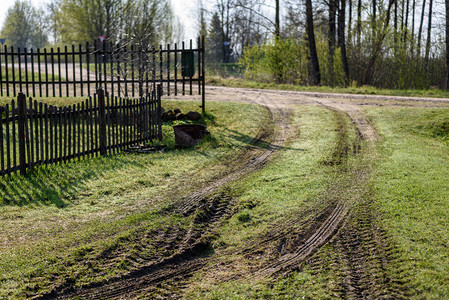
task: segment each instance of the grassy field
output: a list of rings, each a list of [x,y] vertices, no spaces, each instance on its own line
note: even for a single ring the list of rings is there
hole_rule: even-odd
[[[275,299],[331,299],[348,297],[340,290],[345,278],[345,268],[338,242],[331,242],[314,254],[307,264],[298,266],[298,270],[285,277],[275,278],[258,278],[251,273],[255,259],[263,265],[265,253],[276,252],[277,244],[260,244],[264,237],[275,231],[284,232],[286,238],[294,230],[301,232],[301,228],[309,219],[310,215],[304,212],[317,211],[329,198],[329,188],[338,184],[338,180],[350,180],[350,174],[337,166],[322,165],[332,155],[329,145],[335,144],[336,135],[332,128],[336,127],[336,120],[328,111],[311,107],[303,107],[299,109],[301,117],[297,121],[301,122],[300,135],[272,165],[250,178],[238,187],[243,191],[239,199],[242,210],[220,229],[214,249],[219,255],[210,270],[196,276],[192,283],[188,296],[197,299],[251,299],[256,298]],[[369,226],[385,232],[389,259],[383,266],[386,277],[393,278],[391,282],[384,281],[385,289],[389,287],[399,292],[396,298],[421,299],[445,299],[449,297],[449,258],[447,221],[449,217],[449,163],[448,124],[449,109],[391,108],[372,108],[364,108],[381,135],[382,139],[374,149],[377,159],[372,164],[372,174],[366,185],[366,198],[355,198],[354,214],[364,216],[366,208],[359,204],[368,201],[369,215],[374,215],[374,221]],[[363,157],[369,161],[370,154],[362,152],[357,158],[348,158],[346,166],[366,168]],[[249,256],[245,250],[264,246],[264,252],[258,256]],[[297,225],[286,231],[284,225],[296,217]],[[373,267],[373,286],[381,273]],[[348,220],[346,226],[358,221],[356,217]],[[378,254],[366,257],[369,264]],[[230,278],[227,280],[216,280],[216,278]]]
[[[386,228],[393,236],[399,249],[403,263],[402,267],[409,276],[409,286],[415,298],[432,299],[443,299],[449,297],[449,233],[447,223],[449,216],[449,109],[387,108],[378,108],[367,111],[377,125],[384,139],[384,143],[379,145],[382,155],[377,165],[377,171],[374,181],[377,208],[382,215]]]
[[[252,81],[241,78],[224,78],[217,76],[209,76],[207,79],[206,84],[211,85],[225,86],[239,88],[269,89],[282,90],[288,90],[310,92],[339,93],[374,95],[397,96],[424,97],[449,98],[449,92],[438,89],[418,90],[410,89],[406,90],[394,89],[381,89],[370,86],[365,86],[359,87],[355,86],[343,87],[317,86],[307,86],[288,84],[279,84],[274,82],[264,82]]]
[[[6,80],[11,81],[18,81],[21,79],[22,81],[26,81],[27,77],[30,82],[33,78],[33,74],[31,71],[25,72],[24,70],[20,71],[18,70],[20,69],[14,69],[14,75],[11,68],[8,69],[8,73],[6,72],[6,68],[3,66],[1,66],[1,79],[4,83]],[[52,80],[58,81],[61,79],[63,82],[65,79],[57,75],[49,74],[48,75],[48,81],[54,81]],[[39,73],[34,72],[34,79],[36,82],[39,78]],[[45,74],[41,73],[41,77],[43,81],[47,80]]]
[[[170,124],[164,126],[164,142],[170,148],[163,153],[145,154],[123,154],[84,159],[80,162],[71,162],[65,165],[56,165],[39,168],[24,177],[18,176],[0,179],[0,225],[2,229],[0,244],[0,298],[29,296],[47,287],[63,282],[69,278],[75,278],[78,283],[100,280],[126,271],[127,267],[120,259],[112,265],[104,266],[99,259],[95,268],[97,277],[93,278],[92,271],[86,265],[86,260],[92,261],[108,251],[124,244],[128,245],[136,238],[149,230],[162,229],[172,223],[182,229],[189,221],[174,215],[165,215],[161,212],[175,200],[226,170],[228,160],[239,154],[255,135],[267,117],[266,110],[258,106],[211,103],[204,121],[212,135],[194,149],[178,150],[173,148],[173,133]],[[167,101],[162,104],[168,109],[178,107],[184,111],[199,109],[196,102],[184,101]],[[159,249],[148,249],[148,255]]]
[[[338,239],[345,239],[348,227],[361,232],[360,243],[354,247],[366,250],[364,272],[374,278],[372,284],[393,291],[392,297],[419,299],[449,299],[449,233],[446,226],[449,215],[449,108],[384,107],[364,106],[364,111],[381,136],[380,140],[371,146],[360,140],[350,119],[342,113],[314,105],[297,105],[291,119],[294,135],[266,167],[225,188],[225,194],[232,196],[233,214],[210,234],[211,251],[208,265],[189,280],[185,297],[196,299],[332,299],[349,297],[344,288],[348,269],[345,246]],[[268,123],[268,112],[259,106],[210,102],[204,121],[213,135],[192,150],[174,150],[171,124],[164,125],[165,141],[169,148],[166,152],[147,155],[121,154],[113,156],[84,159],[80,162],[44,167],[25,176],[0,179],[0,224],[2,231],[0,242],[0,297],[19,298],[29,296],[65,282],[73,282],[77,286],[99,281],[124,273],[132,267],[128,258],[138,251],[149,257],[156,255],[170,256],[173,250],[158,247],[159,240],[151,232],[170,234],[169,230],[187,231],[194,216],[185,217],[165,210],[177,199],[225,173],[230,163],[255,136],[260,126]],[[286,275],[272,278],[254,275],[256,270],[268,264],[306,234],[317,215],[340,200],[351,205],[351,211],[339,235]],[[166,101],[165,108],[197,109],[197,103],[186,101]],[[364,233],[382,236],[371,240],[364,237]],[[148,245],[143,251],[136,247],[143,244]]]
[[[276,279],[254,276],[253,272],[254,266],[267,264],[279,254],[279,243],[303,235],[317,215],[337,198],[341,196],[348,198],[350,194],[344,196],[337,192],[336,186],[342,187],[342,184],[350,179],[352,175],[348,170],[359,163],[351,156],[341,155],[341,147],[351,147],[357,143],[357,136],[348,118],[341,114],[316,106],[303,106],[297,108],[293,122],[301,125],[294,140],[285,148],[282,154],[268,167],[234,187],[241,192],[238,202],[241,209],[216,234],[220,237],[215,241],[214,248],[217,254],[217,260],[212,263],[214,267],[195,277],[186,298],[203,299],[316,299],[330,298],[338,296],[327,283],[331,280],[336,280],[336,274],[332,277],[306,268],[281,278]],[[277,233],[283,237],[275,241],[269,238]],[[227,280],[216,280],[216,278],[230,278]]]

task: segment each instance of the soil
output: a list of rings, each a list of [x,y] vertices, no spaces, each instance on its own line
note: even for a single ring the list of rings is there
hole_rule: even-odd
[[[92,285],[76,288],[69,282],[55,288],[49,293],[38,298],[47,299],[85,298],[128,299],[144,295],[148,298],[182,298],[192,276],[197,272],[207,272],[218,282],[234,278],[258,277],[275,280],[279,277],[307,267],[318,275],[325,265],[342,279],[333,288],[333,293],[342,298],[408,298],[401,288],[406,280],[399,273],[393,276],[387,272],[388,266],[401,264],[395,256],[394,246],[381,226],[372,204],[368,182],[370,177],[370,166],[376,155],[374,142],[380,137],[359,106],[364,105],[413,105],[434,104],[449,105],[449,99],[413,99],[398,97],[330,94],[212,87],[207,87],[207,100],[253,103],[265,106],[270,112],[272,121],[261,129],[253,145],[248,147],[242,156],[237,158],[227,174],[177,202],[172,210],[186,216],[195,216],[190,230],[172,228],[163,233],[155,232],[148,234],[156,238],[158,248],[167,250],[161,255],[146,257],[137,255],[126,258],[136,266],[129,274]],[[347,145],[347,132],[341,128],[340,143],[330,164],[342,165],[341,170],[350,179],[339,182],[327,193],[326,204],[321,210],[303,212],[308,218],[301,215],[282,224],[274,224],[272,232],[252,242],[240,253],[248,258],[260,258],[259,262],[240,272],[225,272],[227,276],[216,275],[209,265],[215,255],[210,243],[213,238],[215,228],[232,215],[234,206],[232,194],[224,187],[250,173],[262,168],[287,141],[294,136],[295,129],[289,121],[293,107],[299,104],[311,104],[323,106],[333,111],[339,119],[345,114],[351,119],[359,136],[354,145]],[[361,165],[347,168],[343,162],[350,155],[356,156],[363,152]],[[113,260],[120,255],[120,250],[104,254],[102,260]],[[142,250],[147,246],[144,238],[135,242]],[[328,264],[329,257],[333,257],[332,263]],[[269,142],[268,147],[263,147],[264,142]],[[304,226],[296,226],[305,220]],[[233,268],[225,265],[220,268]]]

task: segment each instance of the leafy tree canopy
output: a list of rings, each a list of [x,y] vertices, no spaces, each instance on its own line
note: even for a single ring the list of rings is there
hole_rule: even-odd
[[[8,9],[5,21],[2,29],[0,35],[2,38],[6,38],[6,45],[23,48],[39,48],[44,47],[47,42],[47,38],[44,29],[41,17],[43,12],[33,7],[29,1],[17,0],[12,7]]]

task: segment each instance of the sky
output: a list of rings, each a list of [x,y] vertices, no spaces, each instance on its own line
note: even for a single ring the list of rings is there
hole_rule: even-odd
[[[174,11],[184,28],[184,34],[186,40],[191,39],[195,39],[197,35],[196,32],[197,28],[195,11],[197,6],[197,1],[175,0],[171,0]],[[15,0],[0,0],[0,28],[2,27],[8,10],[14,4]],[[39,7],[49,2],[49,0],[30,0],[35,7]]]

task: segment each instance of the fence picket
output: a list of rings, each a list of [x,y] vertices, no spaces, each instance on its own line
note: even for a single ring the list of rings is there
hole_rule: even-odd
[[[3,128],[3,113],[4,112],[0,111],[0,151],[0,174],[4,174],[5,170],[5,161],[4,146],[3,135],[4,137]]]
[[[34,140],[33,129],[33,124],[34,118],[32,98],[29,98],[28,104],[29,110],[25,111],[28,117],[29,123],[27,120],[26,124],[29,124],[29,129],[27,128],[26,130],[28,134],[29,131],[29,141],[27,137],[27,143],[28,143],[27,147],[28,159],[29,168],[33,168],[32,167],[34,163],[34,151],[30,148],[34,149],[33,144]]]
[[[9,109],[9,105],[7,103],[5,106],[5,121],[6,127],[5,125],[6,137],[6,145],[7,159],[6,170],[10,170],[11,168],[11,154],[10,131]]]
[[[57,129],[59,132],[59,140],[58,138],[59,144],[59,155],[57,157],[58,162],[61,164],[63,160],[63,144],[65,144],[65,139],[63,135],[63,117],[64,109],[63,107],[59,107],[57,111]]]
[[[66,163],[70,157],[71,153],[71,146],[72,148],[71,141],[71,110],[70,106],[69,106],[65,108],[65,112],[66,114],[64,119],[65,119],[64,125],[65,135],[64,152],[64,156]]]
[[[84,100],[81,104],[81,111],[80,116],[82,124],[82,155],[85,155],[86,147],[86,134],[87,136],[86,129],[85,112],[85,103]]]
[[[90,49],[89,46],[89,42],[86,42],[86,58],[87,76],[87,85],[88,93],[87,93],[89,96],[90,86],[90,57],[89,53]],[[82,70],[82,65],[81,68]]]
[[[59,93],[59,97],[62,97],[62,87],[61,70],[61,56],[60,47],[57,47],[57,58],[58,64],[57,62],[58,68],[58,83]],[[54,78],[54,74],[53,72],[53,76]]]
[[[49,130],[50,132],[49,125],[49,120],[48,109],[48,105],[46,104],[44,105],[45,121],[45,137],[48,142],[50,139],[50,145],[52,141],[49,136]],[[49,142],[45,143],[45,162],[46,164],[50,163],[51,156],[49,154]]]
[[[31,69],[32,75],[31,73],[32,79],[32,95],[33,97],[37,96],[35,94],[35,74],[34,57],[34,51],[35,50],[31,49],[30,50],[31,56],[30,54],[31,62]]]
[[[43,112],[43,104],[41,103],[40,102],[38,106],[39,112],[39,117],[40,115],[39,121],[39,125],[36,124],[36,127],[39,127],[39,134],[40,138],[36,140],[40,142],[39,143],[36,148],[38,153],[39,149],[39,145],[40,147],[40,158],[39,162],[42,163],[44,163],[44,141],[43,134],[44,128],[43,123],[44,119]],[[37,101],[34,102],[37,103]]]
[[[132,145],[144,143],[160,137],[160,96],[162,92],[162,85],[158,84],[157,91],[152,91],[150,96],[130,99],[110,98],[101,89],[93,96],[80,103],[65,107],[57,107],[39,102],[30,98],[21,93],[17,99],[1,108],[0,115],[0,175],[10,174],[18,171],[22,174],[39,164],[64,163],[77,157],[88,156],[92,157],[116,152]]]
[[[22,91],[22,75],[21,58],[21,53],[20,55],[21,50],[19,47],[17,50],[18,66],[19,83],[19,93],[23,92]]]
[[[25,137],[25,133],[26,127],[25,129],[26,117],[26,99],[24,93],[19,93],[17,102],[18,130],[19,157],[19,164],[20,172],[23,176],[25,174],[26,166],[26,154]],[[15,133],[15,131],[12,132]]]
[[[16,132],[15,125],[16,127],[16,122],[14,122],[16,119],[16,111],[15,102],[13,99],[11,103],[12,119],[12,143],[13,161],[13,168],[16,169],[17,167],[17,156],[16,151],[17,153],[16,140]]]
[[[0,53],[0,79],[3,79],[3,69],[2,65],[3,67],[2,60],[2,56]],[[0,96],[4,97],[3,96],[3,80],[0,80]],[[5,77],[8,77],[6,74]]]
[[[15,71],[15,64],[14,49],[11,45],[11,67],[12,71],[13,87],[13,93],[14,95],[18,94],[16,92]]]

